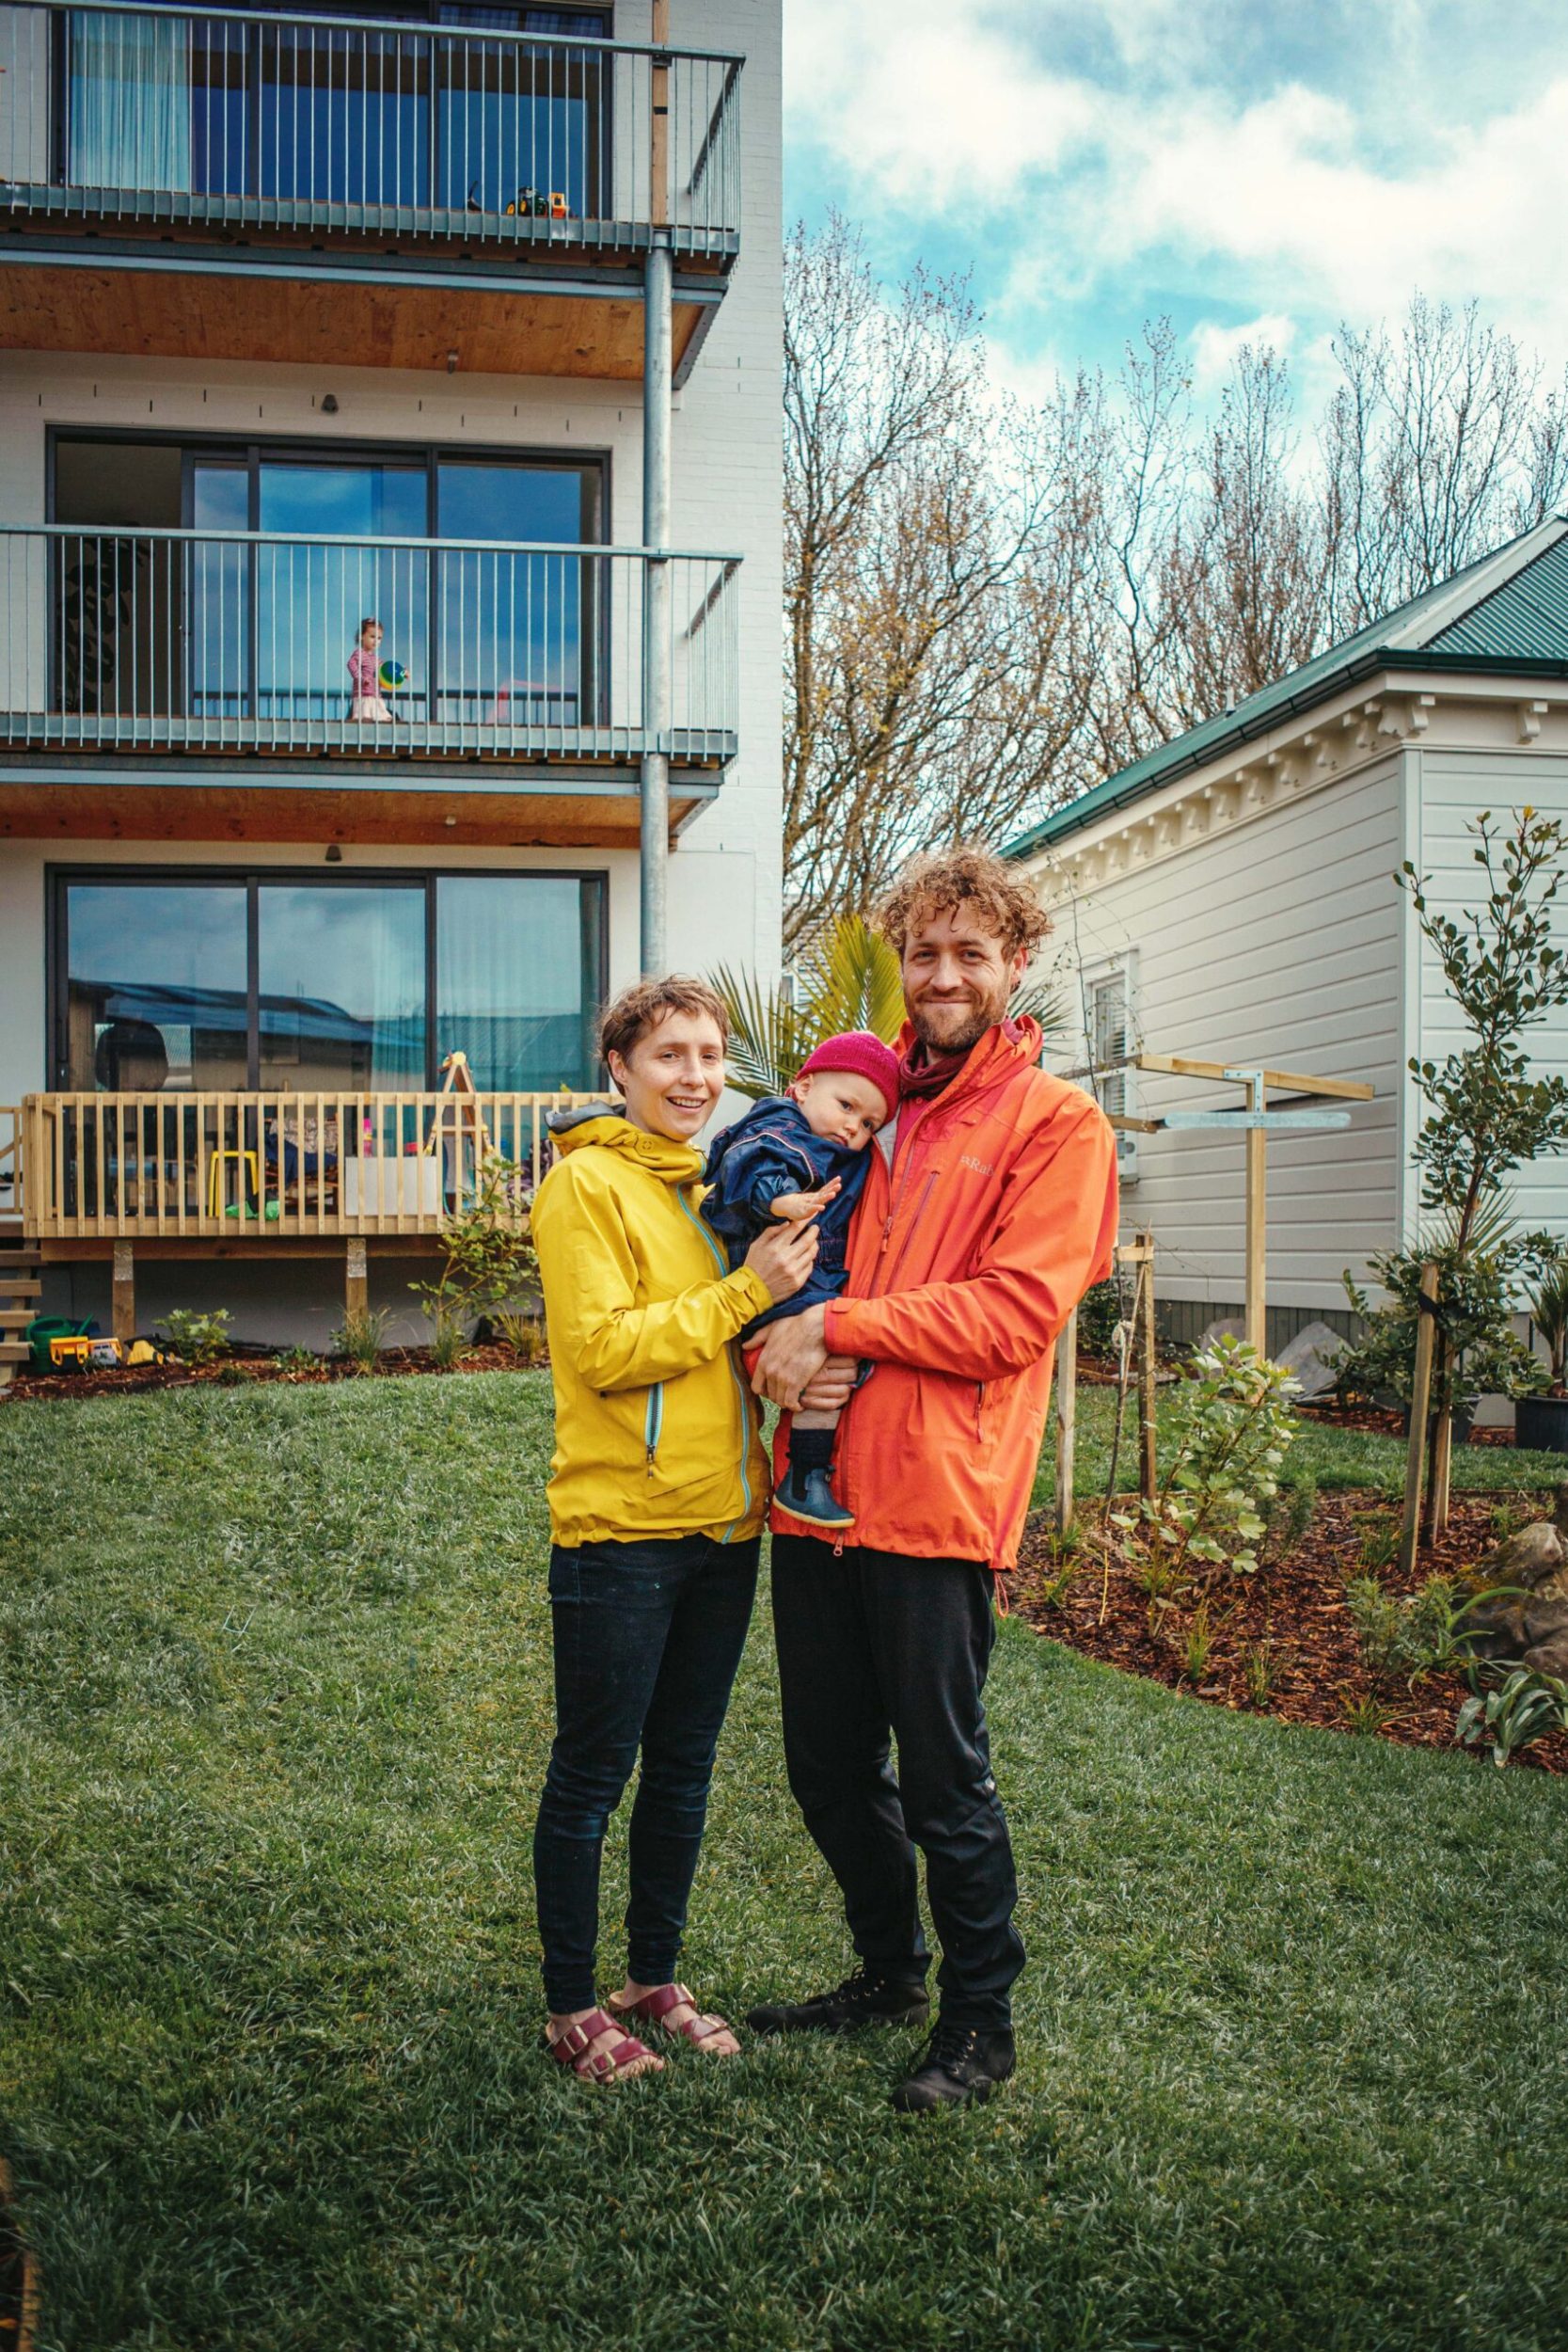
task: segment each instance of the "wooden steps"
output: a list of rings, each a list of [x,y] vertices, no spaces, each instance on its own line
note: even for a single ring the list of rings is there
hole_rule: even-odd
[[[24,1247],[10,1248],[0,1244],[0,1387],[9,1384],[14,1365],[29,1361],[30,1350],[22,1335],[37,1314],[42,1289],[40,1252]]]

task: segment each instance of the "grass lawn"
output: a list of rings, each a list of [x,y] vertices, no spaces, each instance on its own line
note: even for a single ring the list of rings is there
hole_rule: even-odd
[[[543,2058],[526,1845],[550,1715],[541,1471],[549,1426],[546,1378],[484,1375],[8,1407],[0,1419],[0,2133],[45,2269],[45,2345],[371,2352],[425,2346],[835,2352],[1313,2348],[1544,2352],[1568,2341],[1568,2217],[1561,2193],[1568,1823],[1560,1782],[1221,1713],[1004,1628],[992,1685],[994,1736],[1024,1883],[1020,2079],[983,2112],[904,2122],[884,2104],[912,2039],[754,2050],[727,2066],[688,2056],[660,2079],[595,2097]],[[832,1892],[795,1822],[782,1775],[767,1621],[758,1618],[728,1732],[686,1970],[732,2016],[761,1993],[832,1979],[848,1959]],[[613,1845],[605,1916],[625,1895]]]

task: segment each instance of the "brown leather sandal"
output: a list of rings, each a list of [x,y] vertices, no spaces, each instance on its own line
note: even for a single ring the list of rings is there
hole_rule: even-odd
[[[624,2038],[610,2050],[594,2053],[591,2044],[604,2034],[617,2030],[617,2020],[600,2008],[563,2030],[557,2038],[546,2035],[546,2048],[559,2063],[570,2066],[578,2078],[607,2087],[626,2078],[627,2071],[640,2059],[653,2059],[655,2071],[663,2064],[643,2043],[632,2037]]]
[[[635,2017],[674,2038],[683,2039],[700,2050],[720,2033],[734,2032],[726,2020],[714,2013],[698,2013],[674,2026],[664,2023],[671,2010],[683,2005],[696,2010],[694,1995],[681,1983],[670,1983],[656,1989],[634,2001],[623,2004],[611,1994],[609,2005],[613,2014],[624,2019]]]

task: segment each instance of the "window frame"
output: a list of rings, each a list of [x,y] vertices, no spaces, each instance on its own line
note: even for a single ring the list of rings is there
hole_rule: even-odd
[[[54,1073],[48,1090],[72,1091],[69,1057],[69,889],[73,885],[243,887],[245,893],[246,1035],[246,1092],[260,1092],[259,890],[266,885],[309,885],[349,890],[386,887],[419,887],[423,893],[423,960],[425,1000],[425,1092],[439,1086],[436,917],[439,883],[444,880],[562,881],[593,887],[597,897],[598,964],[595,1012],[609,997],[610,872],[607,867],[429,866],[329,870],[321,866],[97,865],[53,863],[45,865],[45,1068]],[[603,1081],[602,1066],[594,1062],[593,1084]]]
[[[1137,952],[1132,948],[1084,964],[1081,977],[1085,1058],[1082,1071],[1072,1073],[1105,1109],[1103,1080],[1113,1076],[1120,1078],[1122,1094],[1117,1115],[1132,1118],[1139,1117],[1137,1073],[1132,1057],[1138,1050]],[[1123,1057],[1118,1063],[1101,1063],[1097,1060],[1096,993],[1118,979],[1122,989]],[[1135,1132],[1117,1132],[1117,1178],[1124,1188],[1139,1182],[1139,1138]]]
[[[570,452],[547,445],[451,444],[448,440],[339,439],[310,435],[260,437],[208,428],[170,432],[51,422],[45,436],[45,520],[58,523],[57,454],[61,446],[78,443],[171,448],[181,453],[181,530],[193,531],[195,471],[202,453],[236,457],[246,480],[246,529],[259,531],[261,466],[269,461],[309,465],[395,464],[423,474],[425,485],[425,538],[438,538],[441,464],[501,465],[520,472],[542,471],[577,474],[582,486],[579,506],[596,501],[597,537],[578,540],[585,548],[611,548],[612,451],[604,447]],[[588,564],[585,592],[596,611],[582,633],[580,710],[596,714],[610,707],[615,565]],[[63,650],[52,623],[48,642],[49,694],[57,702],[64,696]],[[251,646],[245,674],[254,691],[257,613],[254,549],[247,571]],[[438,679],[439,597],[432,595],[427,623],[429,676]],[[49,612],[57,611],[56,552],[50,555]],[[103,526],[105,532],[134,537],[135,526]],[[459,550],[467,542],[453,539],[440,544]],[[70,527],[86,532],[94,526],[79,522]]]

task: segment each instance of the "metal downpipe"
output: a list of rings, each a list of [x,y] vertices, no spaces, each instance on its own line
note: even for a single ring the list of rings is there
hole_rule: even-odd
[[[644,974],[662,974],[668,965],[667,883],[669,828],[669,738],[672,717],[671,576],[663,552],[671,540],[671,442],[673,253],[667,242],[655,243],[645,262],[643,409],[643,546],[657,551],[647,562],[644,595],[643,674],[644,728],[657,749],[645,752],[641,762],[641,967]]]

